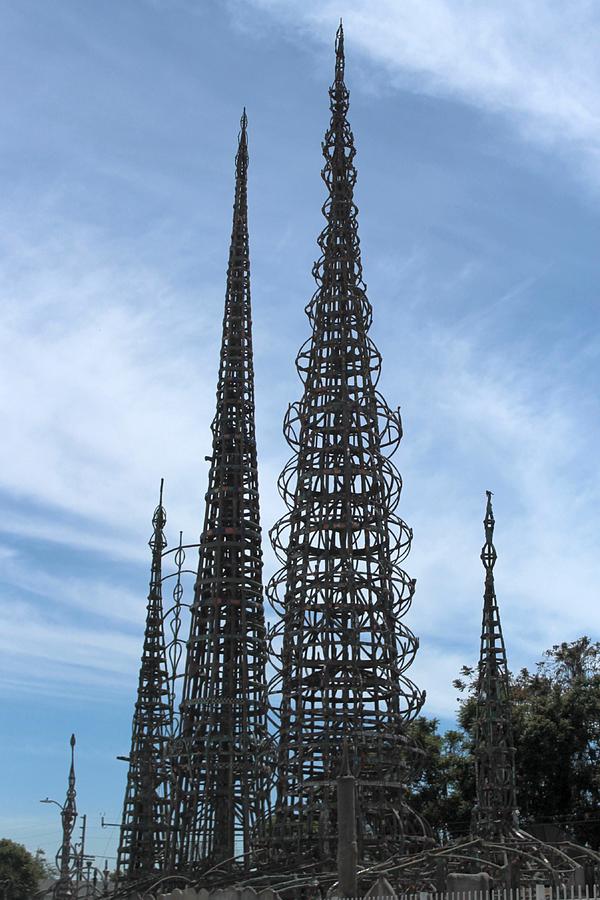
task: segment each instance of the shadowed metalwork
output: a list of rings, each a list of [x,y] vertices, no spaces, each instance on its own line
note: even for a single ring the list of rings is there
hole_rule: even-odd
[[[73,831],[77,817],[76,798],[76,781],[74,763],[74,750],[76,742],[75,736],[73,733],[70,739],[71,759],[65,803],[61,806],[62,839],[60,847],[56,857],[56,864],[59,876],[53,890],[53,896],[58,900],[66,900],[75,894],[72,878],[75,870],[76,857],[73,845]]]
[[[289,511],[271,531],[272,545],[283,566],[268,585],[269,598],[281,617],[271,642],[280,667],[271,689],[281,697],[276,807],[272,818],[273,846],[282,858],[335,859],[337,826],[336,789],[343,743],[347,741],[352,771],[356,777],[358,848],[361,861],[381,859],[428,843],[427,828],[408,807],[404,785],[412,749],[406,737],[406,726],[419,712],[425,696],[405,675],[419,644],[402,620],[412,601],[415,583],[398,565],[408,553],[413,533],[396,514],[402,479],[390,459],[403,435],[399,412],[391,410],[377,388],[382,358],[368,335],[372,313],[363,282],[354,191],[356,179],[354,139],[347,118],[349,94],[344,81],[344,45],[341,25],[336,38],[335,80],[330,90],[331,121],[323,145],[325,164],[321,173],[329,194],[322,210],[327,223],[318,240],[321,254],[312,271],[318,287],[306,310],[313,332],[298,354],[296,365],[304,386],[303,398],[289,407],[283,429],[294,454],[279,478],[279,489]]]
[[[220,865],[226,867],[247,866],[255,829],[262,820],[268,793],[267,716],[265,670],[267,649],[264,617],[256,442],[247,207],[247,119],[244,111],[236,161],[236,184],[215,417],[212,426],[213,440],[198,572],[182,693],[173,864],[180,870]]]
[[[484,522],[485,542],[480,556],[486,571],[480,655],[476,699],[475,744],[476,772],[476,804],[473,815],[473,826],[476,833],[488,838],[497,838],[508,833],[516,824],[515,754],[512,730],[507,659],[496,596],[493,571],[497,556],[493,541],[495,522],[492,507],[492,493],[487,491],[487,502]]]
[[[151,572],[146,621],[136,703],[133,719],[132,738],[118,853],[117,870],[121,879],[133,879],[163,868],[165,864],[169,832],[169,783],[166,765],[166,750],[173,716],[164,636],[162,590],[162,555],[166,545],[164,533],[166,514],[162,504],[163,484],[161,479],[159,502],[153,516],[153,534],[149,543],[152,553]]]

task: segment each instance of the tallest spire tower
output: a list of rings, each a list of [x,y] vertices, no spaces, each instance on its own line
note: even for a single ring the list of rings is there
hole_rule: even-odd
[[[261,819],[266,798],[264,743],[267,737],[265,672],[266,654],[256,445],[247,202],[248,147],[246,114],[244,110],[236,159],[236,182],[215,415],[212,425],[212,448],[198,571],[182,693],[180,774],[177,788],[174,862],[179,868],[192,869],[218,863],[233,868],[237,861],[248,863],[253,833]]]
[[[294,454],[280,477],[279,487],[289,511],[272,531],[273,546],[283,565],[270,584],[270,598],[280,614],[281,668],[275,687],[281,694],[281,718],[273,838],[283,854],[327,861],[335,856],[337,827],[336,785],[345,746],[356,782],[358,850],[363,861],[381,859],[415,846],[409,836],[424,839],[425,830],[408,809],[405,798],[407,750],[406,726],[422,706],[423,695],[406,676],[418,642],[401,621],[411,602],[415,583],[398,566],[410,548],[411,531],[395,514],[401,487],[400,476],[390,459],[401,439],[400,413],[391,411],[376,388],[382,358],[368,335],[372,314],[362,274],[354,189],[356,180],[354,138],[347,118],[349,95],[344,79],[344,37],[341,25],[336,38],[335,78],[329,92],[331,119],[323,144],[324,166],[322,174],[328,195],[323,208],[326,224],[318,240],[321,254],[312,271],[318,286],[307,310],[313,333],[298,354],[297,367],[304,386],[303,398],[288,409],[284,429]]]

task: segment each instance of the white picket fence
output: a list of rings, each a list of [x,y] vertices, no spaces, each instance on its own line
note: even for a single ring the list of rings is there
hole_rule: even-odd
[[[385,900],[600,900],[600,885],[575,885],[549,886],[541,884],[523,886],[515,889],[501,888],[491,888],[487,890],[451,892],[433,892],[399,893],[395,895],[385,895],[369,892],[370,899]],[[362,900],[362,898],[353,898],[353,900]]]
[[[600,886],[594,885],[549,886],[541,884],[524,886],[517,889],[492,888],[488,890],[449,892],[390,893],[389,888],[383,881],[375,883],[365,896],[369,900],[600,900]],[[159,894],[155,900],[282,900],[278,894],[268,888],[258,892],[252,888],[235,885],[234,886],[210,891],[188,887],[183,890],[175,890],[167,894]],[[344,900],[365,900],[364,896],[355,898],[344,898]],[[341,900],[338,894],[335,900]]]

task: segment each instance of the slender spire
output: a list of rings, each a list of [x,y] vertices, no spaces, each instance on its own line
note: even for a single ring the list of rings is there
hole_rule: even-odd
[[[76,792],[76,781],[74,763],[74,751],[76,744],[76,739],[75,734],[72,734],[70,739],[71,755],[71,762],[68,783],[68,788],[66,798],[66,806],[72,809],[72,811],[76,814],[75,802]]]
[[[358,234],[357,211],[353,196],[357,175],[354,163],[355,152],[354,139],[347,117],[349,106],[349,93],[344,80],[345,62],[343,28],[341,22],[337,32],[335,47],[336,56],[334,81],[329,90],[331,119],[322,147],[325,163],[322,173],[328,195],[322,210],[328,224],[319,237],[318,242],[322,255],[313,268],[313,274],[321,290],[320,295],[335,296],[336,292],[364,294],[365,286],[362,279],[362,267]],[[367,316],[365,324],[369,328],[371,311],[370,305],[362,310]],[[311,305],[316,301],[316,294]]]
[[[497,556],[493,541],[495,521],[492,508],[492,492],[487,491],[486,511],[484,520],[485,542],[481,552],[481,558],[485,571],[485,584],[481,641],[476,701],[475,745],[477,797],[472,826],[478,834],[487,837],[500,837],[508,832],[515,823],[516,811],[515,769],[509,689],[509,678],[506,653],[494,583],[494,568]]]
[[[58,852],[56,860],[59,876],[54,889],[54,897],[58,900],[66,900],[73,896],[72,871],[74,861],[72,836],[77,816],[76,799],[76,780],[74,762],[74,751],[76,743],[76,735],[72,734],[70,739],[71,759],[65,803],[61,807],[62,839],[61,846]]]
[[[172,713],[169,689],[163,620],[162,583],[162,555],[167,543],[164,533],[166,514],[163,504],[163,479],[161,479],[158,504],[152,517],[153,533],[149,543],[151,550],[151,570],[143,648],[139,676],[137,696],[133,718],[131,747],[118,853],[117,867],[120,879],[131,879],[164,868],[169,827],[168,782],[165,764],[165,753]]]
[[[267,793],[265,744],[267,740],[265,670],[267,653],[263,603],[261,538],[256,446],[247,196],[248,149],[246,113],[244,109],[235,164],[236,182],[215,415],[212,425],[212,449],[198,572],[182,693],[180,774],[176,803],[176,842],[173,863],[178,869],[197,869],[218,863],[229,868],[248,866],[255,832],[262,820]]]
[[[349,95],[345,87],[344,81],[345,69],[344,36],[342,19],[340,19],[340,23],[336,35],[335,50],[336,54],[335,73],[335,86],[341,86],[345,92],[346,99],[347,101]]]
[[[354,138],[347,118],[349,94],[344,81],[344,42],[341,24],[336,36],[334,81],[329,91],[331,118],[322,147],[325,162],[322,175],[328,194],[322,210],[327,223],[318,240],[321,254],[312,271],[318,286],[307,310],[313,333],[298,354],[297,367],[304,384],[303,398],[288,409],[284,429],[294,455],[280,477],[279,488],[289,511],[271,531],[273,546],[283,566],[269,584],[269,597],[281,617],[275,633],[274,647],[281,641],[280,670],[272,689],[282,695],[276,806],[273,818],[273,843],[284,859],[312,859],[325,867],[335,854],[337,823],[336,780],[342,764],[346,742],[350,768],[356,775],[358,843],[363,864],[427,845],[426,827],[409,811],[405,788],[411,750],[405,727],[418,712],[425,697],[406,676],[419,642],[401,620],[412,600],[415,585],[398,564],[409,552],[412,532],[395,514],[402,481],[390,458],[402,438],[400,417],[375,389],[382,359],[368,335],[372,314],[363,283],[354,188],[356,179]]]

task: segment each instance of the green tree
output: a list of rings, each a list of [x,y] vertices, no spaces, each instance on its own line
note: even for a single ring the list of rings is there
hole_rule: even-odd
[[[37,889],[38,882],[44,873],[39,861],[22,845],[6,838],[0,840],[0,889],[5,900],[27,900],[33,896]]]
[[[516,774],[519,806],[523,824],[550,822],[562,827],[581,843],[589,842],[594,849],[600,847],[600,772],[598,767],[600,743],[600,643],[593,643],[585,636],[575,641],[559,643],[546,652],[533,673],[524,668],[516,677],[511,676],[512,715],[516,753]],[[467,739],[472,738],[475,711],[474,694],[476,679],[475,669],[465,667],[455,686],[466,693],[459,712],[459,720]]]
[[[58,877],[58,873],[56,867],[47,860],[45,851],[41,848],[37,848],[34,858],[34,861],[38,875],[38,881],[47,878],[54,878]]]
[[[468,739],[464,732],[451,729],[444,734],[438,732],[438,720],[420,716],[410,726],[411,735],[423,752],[415,760],[414,775],[410,783],[411,806],[428,821],[439,840],[444,841],[457,837],[468,832],[474,793],[474,772]]]

